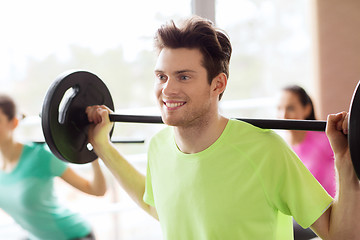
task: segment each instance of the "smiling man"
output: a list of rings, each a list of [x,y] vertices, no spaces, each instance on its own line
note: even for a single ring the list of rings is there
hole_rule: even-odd
[[[360,190],[359,183],[353,168],[345,134],[347,130],[347,113],[328,116],[327,132],[335,154],[339,178],[339,190],[337,199],[333,200],[319,184],[289,147],[273,131],[261,129],[240,121],[226,118],[219,113],[219,102],[226,87],[229,74],[229,63],[232,49],[230,42],[225,33],[216,28],[207,20],[198,17],[194,17],[184,22],[180,28],[172,22],[159,28],[155,38],[155,45],[158,51],[158,57],[155,69],[155,93],[164,123],[170,125],[153,137],[149,145],[147,175],[143,176],[118,152],[109,140],[109,132],[112,127],[108,115],[111,111],[105,106],[92,106],[87,108],[88,120],[93,123],[89,132],[89,139],[96,152],[112,172],[122,186],[140,207],[160,221],[165,239],[171,240],[182,239],[267,239],[271,240],[292,239],[292,216],[305,228],[311,226],[318,235],[325,239],[356,239],[356,230],[359,226],[360,214]]]
[[[225,73],[220,73],[209,83],[206,70],[203,64],[203,57],[201,51],[197,49],[177,48],[173,49],[165,48],[160,52],[156,66],[155,75],[156,75],[155,88],[155,93],[161,110],[162,118],[165,124],[172,126],[176,126],[175,131],[181,135],[185,134],[187,138],[194,138],[197,140],[190,146],[181,146],[182,143],[178,143],[178,147],[185,153],[195,153],[204,149],[218,138],[226,125],[227,119],[218,114],[218,109],[219,95],[224,91],[227,81],[227,77]],[[208,128],[215,120],[219,126],[215,128]]]

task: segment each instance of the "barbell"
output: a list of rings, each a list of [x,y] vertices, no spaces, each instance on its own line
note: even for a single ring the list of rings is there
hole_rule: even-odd
[[[44,99],[42,110],[41,119],[42,127],[45,140],[53,154],[63,161],[80,164],[91,162],[97,158],[97,156],[88,142],[88,129],[90,125],[85,110],[87,106],[96,105],[105,105],[114,111],[114,104],[110,92],[102,80],[97,76],[91,72],[79,70],[68,71],[58,76],[49,88]],[[353,95],[349,111],[349,130],[348,139],[352,161],[358,178],[360,179],[360,149],[359,145],[360,135],[360,93],[359,82]],[[327,121],[306,120],[255,119],[242,118],[237,119],[254,125],[261,128],[270,129],[296,130],[319,131],[325,131]],[[109,114],[110,121],[115,122],[148,123],[163,123],[160,116],[126,115]],[[110,138],[113,132],[113,128],[110,133]]]
[[[115,144],[130,144],[145,143],[145,140],[135,140],[127,139],[129,140],[125,139],[124,140],[116,139],[111,139],[111,142]],[[35,140],[30,142],[33,142],[31,143],[39,144],[43,144],[46,142],[42,140]]]

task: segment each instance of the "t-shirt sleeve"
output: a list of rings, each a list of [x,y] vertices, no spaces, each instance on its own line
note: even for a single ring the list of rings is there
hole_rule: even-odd
[[[45,146],[44,149],[43,153],[43,157],[47,158],[49,161],[49,167],[51,175],[56,176],[60,176],[64,173],[67,168],[67,164],[63,161],[59,159],[53,154],[51,152],[47,146]]]
[[[274,139],[268,142],[267,149],[262,152],[265,154],[272,154],[267,157],[272,161],[264,161],[264,166],[261,167],[261,174],[265,188],[271,203],[278,210],[287,215],[292,215],[297,222],[304,228],[306,228],[313,224],[327,209],[331,204],[333,200],[303,164],[297,156],[291,149],[278,135],[274,133]]]
[[[146,179],[145,186],[145,190],[143,198],[144,202],[152,206],[155,206],[153,194],[152,184],[151,175],[149,159],[148,157],[147,168]]]

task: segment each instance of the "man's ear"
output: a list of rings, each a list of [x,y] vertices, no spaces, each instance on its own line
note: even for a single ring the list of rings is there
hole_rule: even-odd
[[[225,91],[227,84],[227,77],[225,73],[220,73],[213,79],[212,84],[212,89],[213,93],[214,93],[219,96],[219,95]]]

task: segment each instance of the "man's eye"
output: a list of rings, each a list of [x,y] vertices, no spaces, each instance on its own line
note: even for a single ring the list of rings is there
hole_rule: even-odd
[[[164,75],[157,75],[158,79],[161,81],[162,81],[166,80],[166,76]]]
[[[180,76],[180,79],[183,80],[189,80],[191,78],[188,76]]]

